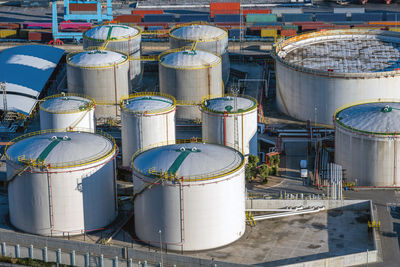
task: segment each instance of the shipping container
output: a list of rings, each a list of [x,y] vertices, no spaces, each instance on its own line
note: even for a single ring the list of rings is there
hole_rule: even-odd
[[[31,23],[25,23],[23,24],[23,28],[30,29],[51,29],[52,27],[52,23],[48,23],[46,22],[42,23],[38,22],[35,22]]]
[[[351,21],[382,21],[383,15],[383,13],[366,13],[364,14],[352,14],[351,19]]]
[[[73,29],[78,30],[86,30],[91,28],[92,26],[92,24],[91,23],[79,22],[61,22],[59,25],[60,29],[63,30]]]
[[[3,22],[5,23],[0,23],[0,29],[19,29],[21,25],[18,23],[9,23]]]
[[[248,14],[246,18],[246,22],[250,23],[261,22],[276,22],[277,20],[277,15],[275,14]]]
[[[209,9],[210,7],[210,15],[212,18],[217,14],[239,14],[240,12],[240,2],[210,2]]]
[[[365,13],[365,8],[334,8],[333,14],[334,13],[345,13],[343,14],[351,13],[349,14],[356,13]]]
[[[135,14],[133,15],[120,15],[114,18],[115,21],[119,23],[134,23],[141,22],[142,20],[142,16],[140,15]]]
[[[0,29],[0,38],[16,38],[18,37],[17,32],[17,30],[15,29]]]
[[[97,4],[95,3],[70,3],[69,6],[69,11],[72,12],[90,11],[94,11],[97,12]]]
[[[221,14],[216,14],[214,18],[214,22],[240,22],[240,15],[235,15],[231,14],[227,15]]]
[[[250,29],[250,31],[261,31],[263,29],[272,29],[281,30],[282,26],[252,26],[248,29]]]
[[[317,13],[315,16],[316,21],[334,22],[339,21],[346,21],[347,19],[347,15],[342,13]]]
[[[174,22],[175,20],[175,16],[171,14],[145,14],[144,17],[143,21],[146,22]]]
[[[296,36],[297,34],[296,30],[289,29],[285,30],[282,29],[280,32],[280,35],[284,37],[289,37]]]
[[[308,21],[313,21],[313,14],[309,13],[305,13],[303,14],[282,14],[282,21],[285,22],[291,22]]]
[[[387,13],[386,16],[386,21],[393,21],[395,22],[400,21],[400,13]]]
[[[260,36],[263,37],[270,37],[276,39],[278,36],[278,30],[276,29],[268,29],[264,28],[260,30],[262,31],[261,32]]]
[[[52,33],[48,32],[37,32],[29,31],[28,36],[28,40],[30,41],[47,42],[51,40],[52,40]]]
[[[139,22],[141,23],[136,23],[136,25],[144,28],[145,29],[149,28],[147,27],[156,26],[163,26],[164,29],[167,29],[169,27],[168,23],[157,23],[143,22]]]
[[[303,9],[301,8],[272,8],[271,13],[274,14],[282,15],[285,14],[301,14],[303,13]]]
[[[49,7],[49,1],[47,0],[22,0],[21,3],[21,7]]]
[[[400,32],[400,27],[389,27],[389,29],[387,30],[391,31]]]
[[[179,20],[181,22],[187,22],[185,23],[192,22],[199,22],[201,21],[206,22],[210,22],[210,16],[208,15],[190,14],[181,14]]]
[[[163,10],[155,9],[151,10],[139,9],[135,9],[130,12],[134,15],[140,15],[143,19],[145,14],[164,14],[164,11]]]
[[[244,16],[247,16],[249,14],[270,14],[271,12],[271,10],[269,9],[245,9],[241,11]]]
[[[381,21],[377,22],[375,21],[372,21],[368,22],[368,24],[375,25],[386,25],[391,26],[396,25],[400,25],[400,21]]]
[[[245,32],[245,30],[235,29],[230,29],[229,32],[229,38],[234,39],[240,39],[240,35],[241,31],[243,33],[243,37],[245,37],[246,30]]]
[[[292,29],[298,31],[299,27],[296,25],[285,25],[281,27],[283,28],[281,29]]]

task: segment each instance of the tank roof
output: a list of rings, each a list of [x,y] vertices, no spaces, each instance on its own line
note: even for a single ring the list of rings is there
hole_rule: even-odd
[[[255,108],[257,104],[256,100],[252,99],[248,97],[236,97],[236,104],[235,106],[235,101],[233,96],[226,96],[222,97],[204,100],[203,104],[202,102],[202,107],[210,111],[220,113],[225,113],[223,112],[232,113],[242,113],[246,112]]]
[[[400,68],[400,34],[396,33],[385,33],[381,31],[338,30],[328,31],[302,35],[283,41],[277,48],[277,55],[281,60],[297,67],[312,69],[320,71],[326,71],[334,73],[370,73],[394,71]]]
[[[86,132],[45,132],[39,132],[35,135],[31,133],[20,137],[16,139],[14,144],[6,148],[6,155],[9,160],[22,163],[26,160],[26,162],[32,161],[38,163],[44,163],[52,168],[60,168],[75,167],[93,163],[103,159],[115,153],[116,147],[114,141],[111,137],[104,135],[94,134]]]
[[[355,131],[377,134],[389,134],[400,133],[400,102],[371,102],[373,103],[368,103],[357,105],[342,109],[335,114],[335,120],[337,124]]]
[[[206,66],[213,65],[217,64],[221,62],[221,58],[214,54],[208,52],[197,50],[184,50],[182,51],[175,52],[164,54],[166,55],[161,56],[160,61],[163,65],[175,68],[189,68]]]
[[[108,24],[106,25],[101,25],[93,28],[85,32],[84,35],[86,37],[98,40],[115,40],[129,38],[133,37],[139,34],[140,30],[139,29],[124,25],[116,24]]]
[[[200,143],[186,143],[184,144],[177,144],[158,147],[147,150],[136,155],[132,161],[132,167],[137,171],[148,176],[152,176],[152,170],[163,173],[167,173],[186,180],[196,181],[216,178],[229,173],[237,169],[242,166],[244,162],[244,158],[242,154],[232,148],[220,145]]]
[[[103,50],[90,50],[86,51],[80,52],[68,56],[67,60],[70,64],[85,67],[91,67],[110,66],[121,63],[127,60],[127,56],[123,54],[111,51]]]
[[[170,33],[173,38],[189,40],[208,41],[210,41],[214,39],[218,39],[227,36],[227,32],[224,30],[220,28],[213,26],[209,25],[193,24],[195,25],[191,25],[179,27],[172,29]]]
[[[145,94],[141,96],[133,96],[127,99],[124,99],[121,104],[121,107],[129,112],[137,113],[146,112],[160,112],[169,110],[176,105],[174,99],[165,96],[151,95],[146,96]]]
[[[56,95],[43,99],[46,100],[40,103],[40,108],[48,112],[55,113],[61,113],[78,112],[88,110],[94,106],[94,102],[90,99],[82,96],[72,95]]]

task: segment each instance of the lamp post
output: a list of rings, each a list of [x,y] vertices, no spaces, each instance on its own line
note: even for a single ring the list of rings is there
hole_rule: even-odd
[[[160,229],[158,232],[160,236],[160,261],[161,267],[163,266],[163,262],[162,251],[162,232]]]

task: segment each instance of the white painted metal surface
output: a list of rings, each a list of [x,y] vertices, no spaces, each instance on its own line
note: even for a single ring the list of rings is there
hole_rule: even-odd
[[[221,67],[221,60],[219,56],[204,51],[196,50],[197,51],[185,50],[179,51],[171,50],[160,56],[159,69],[160,92],[174,96],[178,103],[178,109],[176,115],[178,119],[201,120],[201,114],[198,106],[204,97],[209,96],[219,97],[223,95],[223,89]]]
[[[28,134],[17,139],[14,144],[6,148],[6,154],[10,223],[18,229],[34,234],[59,236],[74,235],[104,227],[111,223],[117,215],[115,157],[117,150],[114,140],[110,136],[96,135],[91,133],[65,132],[44,132],[40,134]]]
[[[87,97],[77,95],[65,94],[58,94],[60,95],[55,95],[45,98],[43,102],[40,103],[40,130],[55,129],[86,131],[94,133],[96,130],[96,125],[94,113],[95,107],[94,100]]]
[[[83,45],[84,49],[89,49],[93,47],[102,47],[109,50],[123,53],[129,55],[131,59],[136,58],[140,58],[141,54],[141,29],[137,27],[133,27],[119,24],[107,24],[95,27],[87,31],[83,35]],[[142,65],[140,60],[130,60],[130,77],[133,90],[139,86],[142,78],[142,71],[143,73]]]
[[[200,24],[188,24],[184,25],[179,25],[171,29],[169,41],[170,41],[170,48],[172,49],[181,48],[185,46],[192,46],[193,43],[196,42],[196,49],[202,50],[217,54],[222,57],[222,76],[224,84],[228,83],[230,69],[230,65],[228,47],[228,34],[227,30],[210,25]]]
[[[121,101],[122,124],[121,132],[122,142],[122,160],[123,166],[130,166],[131,160],[134,153],[140,149],[150,146],[173,144],[175,143],[175,120],[176,102],[174,98],[170,96],[158,94],[149,94],[148,95],[144,94],[136,94],[132,95],[128,98]]]
[[[188,251],[210,249],[226,245],[235,241],[243,235],[245,230],[245,197],[244,174],[244,158],[238,151],[225,146],[200,143],[189,143],[164,146],[148,150],[135,155],[132,163],[135,198],[135,227],[137,236],[142,240],[155,246],[160,246],[159,241],[161,237],[163,247],[168,246],[168,249]]]
[[[275,50],[277,89],[277,103],[279,110],[297,119],[329,125],[332,125],[332,117],[336,109],[349,103],[382,98],[400,98],[400,92],[397,85],[400,81],[400,75],[398,60],[400,56],[398,49],[400,45],[400,34],[395,32],[356,29],[352,30],[334,30],[305,34],[280,42]]]
[[[120,115],[119,107],[119,103],[122,96],[128,96],[131,85],[129,81],[129,64],[128,57],[120,53],[102,50],[89,50],[91,51],[77,52],[72,53],[67,56],[67,72],[68,92],[86,95],[96,100],[96,106],[95,115],[97,119],[102,118],[115,118]]]
[[[345,171],[344,176],[348,181],[352,181],[361,186],[400,186],[400,141],[397,133],[400,133],[400,103],[396,101],[394,102],[376,102],[357,105],[339,110],[335,115],[335,163],[342,165]]]
[[[202,119],[202,137],[205,142],[211,143],[215,143],[232,147],[236,149],[246,156],[250,154],[257,155],[257,104],[256,100],[248,97],[236,97],[236,100],[232,95],[218,98],[204,100],[201,105]]]

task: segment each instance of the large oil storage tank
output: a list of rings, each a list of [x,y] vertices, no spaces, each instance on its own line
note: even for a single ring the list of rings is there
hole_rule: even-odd
[[[129,65],[128,56],[117,52],[102,50],[89,50],[87,51],[70,53],[67,57],[67,74],[68,92],[86,95],[96,100],[96,108],[95,112],[96,118],[115,118],[120,115],[119,104],[121,97],[129,95],[130,82],[129,81]]]
[[[232,148],[220,145],[200,143],[189,143],[185,144],[177,144],[159,147],[139,152],[133,157],[132,164],[134,189],[136,196],[134,201],[135,213],[135,232],[140,239],[155,246],[160,246],[160,237],[162,246],[172,250],[183,250],[188,251],[210,249],[226,245],[239,239],[245,233],[245,199],[244,158],[242,154]]]
[[[141,53],[141,36],[142,30],[138,27],[111,23],[109,24],[101,25],[88,30],[83,35],[83,46],[85,50],[95,47],[99,47],[116,52],[121,52],[130,56],[130,60],[130,77],[133,89],[137,88],[140,84],[142,76],[142,67],[140,59]]]
[[[129,166],[133,155],[136,151],[149,146],[166,145],[175,143],[175,118],[176,102],[174,98],[168,95],[155,93],[137,93],[121,100],[122,126],[121,130],[122,144],[122,158],[123,166]]]
[[[279,110],[299,120],[308,120],[318,123],[332,125],[332,117],[336,109],[349,103],[380,98],[400,98],[398,87],[400,80],[400,33],[395,32],[360,29],[350,30],[333,30],[309,33],[294,37],[278,43],[274,51],[276,65],[277,103]]]
[[[335,129],[335,162],[343,166],[345,170],[345,177],[350,181],[356,182],[356,185],[367,186],[400,186],[400,141],[398,133],[400,132],[400,102],[375,102],[360,104],[341,109],[334,115]]]
[[[181,24],[183,25],[178,25],[171,29],[169,34],[170,48],[172,49],[181,48],[187,46],[192,46],[195,41],[196,43],[196,49],[204,50],[221,56],[222,60],[222,77],[225,85],[228,82],[230,69],[230,65],[228,47],[228,30],[220,28],[211,25],[201,24]]]
[[[96,131],[96,124],[94,112],[95,108],[95,103],[94,99],[82,95],[70,94],[57,94],[44,98],[42,102],[40,102],[40,130],[57,129],[61,129],[71,131],[77,131],[75,130],[94,132]]]
[[[246,156],[250,154],[257,155],[257,101],[251,97],[245,96],[236,97],[234,96],[225,96],[222,97],[204,100],[201,105],[202,119],[202,138],[205,142],[214,143],[231,146],[239,151]]]
[[[201,114],[198,107],[204,97],[209,96],[218,97],[223,95],[223,86],[221,76],[221,58],[214,54],[208,52],[197,50],[171,50],[160,55],[159,66],[159,72],[160,92],[174,96],[178,102],[179,107],[176,115],[178,119],[201,120]]]
[[[116,165],[115,158],[118,149],[112,137],[105,134],[100,135],[86,132],[56,132],[46,131],[44,132],[31,133],[18,137],[13,145],[6,147],[6,157],[10,222],[13,226],[20,230],[34,234],[60,236],[75,235],[105,227],[113,221],[117,214],[116,183]]]

